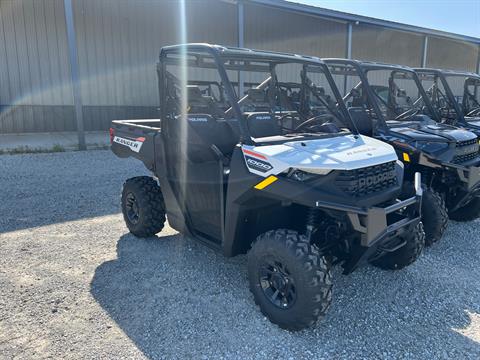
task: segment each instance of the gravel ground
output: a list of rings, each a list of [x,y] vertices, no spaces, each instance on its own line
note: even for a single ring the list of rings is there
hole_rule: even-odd
[[[319,359],[323,358],[480,359],[480,221],[463,224],[452,222],[444,240],[427,251],[413,266],[398,272],[387,272],[368,266],[346,277],[337,270],[335,276],[333,305],[325,318],[316,328],[291,334],[276,327],[260,314],[247,287],[245,256],[228,259],[168,228],[157,238],[141,240],[128,234],[119,211],[119,190],[125,178],[145,173],[141,163],[117,159],[108,150],[49,154],[0,156],[0,358],[195,358],[254,358]]]

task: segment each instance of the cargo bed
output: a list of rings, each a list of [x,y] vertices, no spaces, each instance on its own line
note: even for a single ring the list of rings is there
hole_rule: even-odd
[[[155,139],[156,135],[160,134],[161,128],[161,123],[160,119],[137,119],[133,120],[114,120],[110,129],[110,139],[112,151],[118,156],[122,158],[133,157],[142,161],[149,170],[154,171],[155,147]]]

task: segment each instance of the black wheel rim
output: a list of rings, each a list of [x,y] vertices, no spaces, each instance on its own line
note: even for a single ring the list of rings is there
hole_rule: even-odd
[[[133,224],[137,224],[139,220],[139,208],[135,197],[133,193],[128,193],[126,197],[126,214],[129,221]]]
[[[286,266],[281,261],[267,261],[260,267],[259,274],[259,278],[260,286],[266,298],[275,306],[282,309],[287,309],[293,306],[297,298],[296,286],[292,276]]]

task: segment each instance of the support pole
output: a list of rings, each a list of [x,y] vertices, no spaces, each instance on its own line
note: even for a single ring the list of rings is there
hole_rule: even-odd
[[[238,46],[239,48],[243,48],[245,47],[244,42],[244,5],[243,1],[239,1],[237,4],[238,22]],[[240,72],[238,72],[238,80],[239,84],[238,91],[238,96],[239,100],[243,96],[244,92],[244,87],[243,74]]]
[[[82,103],[79,79],[78,55],[77,48],[72,4],[72,0],[64,0],[65,15],[69,53],[70,68],[73,93],[73,98],[75,109],[75,113],[77,129],[78,141],[79,150],[86,150],[86,146],[84,129],[83,116]]]
[[[477,62],[476,73],[479,74],[480,74],[480,46],[478,46],[478,55]]]
[[[426,69],[427,65],[428,45],[429,36],[425,36],[424,39],[423,50],[421,67]]]
[[[243,48],[244,46],[244,4],[241,0],[237,3],[238,9],[238,47]]]
[[[352,23],[347,23],[347,35],[346,48],[346,52],[345,57],[348,59],[352,59],[352,38],[353,28]],[[347,92],[347,75],[345,75],[344,78],[344,89],[343,96],[345,96]]]
[[[348,23],[347,26],[347,40],[346,57],[347,59],[351,59],[352,57],[352,38],[353,28],[352,23]]]

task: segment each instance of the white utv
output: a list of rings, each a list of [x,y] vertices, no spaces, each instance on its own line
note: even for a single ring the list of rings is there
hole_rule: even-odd
[[[142,161],[154,176],[129,178],[123,186],[122,209],[127,227],[135,236],[148,237],[161,231],[167,218],[171,227],[222,252],[227,257],[248,252],[248,278],[255,301],[270,320],[285,329],[299,330],[314,324],[329,309],[332,293],[332,264],[341,263],[345,273],[351,273],[358,265],[368,262],[385,269],[400,269],[414,262],[424,247],[424,235],[420,217],[421,189],[418,175],[415,195],[403,201],[396,200],[402,186],[403,169],[392,146],[358,134],[335,86],[327,67],[317,58],[203,44],[162,47],[158,66],[161,118],[157,120],[114,120],[111,129],[112,151],[120,157],[134,157]],[[311,70],[318,91],[331,93],[331,103],[327,95],[321,105],[316,104],[315,117],[310,116],[309,100],[300,85]]]

